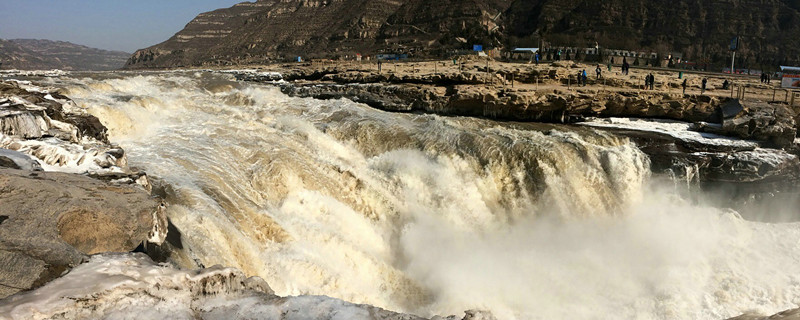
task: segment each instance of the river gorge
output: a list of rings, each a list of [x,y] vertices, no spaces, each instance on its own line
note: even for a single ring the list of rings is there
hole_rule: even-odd
[[[513,122],[417,113],[391,113],[345,99],[322,100],[287,96],[278,86],[237,81],[231,74],[189,71],[173,72],[79,74],[42,80],[43,85],[54,87],[108,127],[108,139],[126,150],[129,166],[148,172],[155,193],[164,199],[171,227],[165,244],[156,250],[171,267],[189,270],[219,265],[239,269],[244,275],[262,277],[277,296],[325,296],[423,317],[444,316],[477,309],[491,312],[498,319],[588,319],[613,318],[638,319],[721,319],[749,312],[769,314],[796,307],[800,297],[800,225],[796,214],[797,190],[765,200],[757,198],[742,206],[724,206],[730,195],[704,191],[688,171],[674,175],[651,171],[653,160],[633,138],[594,126]],[[186,311],[173,305],[129,297],[124,303],[97,301],[106,310],[146,311],[159,316],[182,318]],[[227,308],[258,312],[240,297],[230,297]],[[119,264],[124,273],[129,257],[121,256],[95,265]],[[143,274],[164,266],[135,265]],[[75,273],[91,279],[92,268]]]

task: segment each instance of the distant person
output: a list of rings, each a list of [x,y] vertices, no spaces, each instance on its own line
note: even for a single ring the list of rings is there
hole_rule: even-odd
[[[627,62],[626,58],[623,58],[623,61],[621,65],[621,72],[624,76],[625,72],[625,66]]]
[[[654,76],[651,72],[649,75],[649,80],[650,90],[654,90],[655,77]]]
[[[704,93],[706,89],[708,80],[707,78],[703,78],[702,81],[701,90],[701,94],[705,94]]]
[[[583,82],[583,86],[586,86],[587,84],[587,74],[585,69],[583,69],[581,73],[582,81]]]
[[[610,62],[608,63],[613,64],[614,64],[614,57],[610,57]]]
[[[723,82],[722,87],[725,90],[729,88],[729,83],[727,79]]]
[[[595,72],[596,70],[596,76],[598,80],[602,77],[602,70],[600,65],[597,65]]]
[[[685,96],[686,92],[687,84],[687,80],[685,77],[682,83],[683,93]]]
[[[622,71],[624,75],[628,75],[629,74],[629,70],[630,66],[626,58],[623,58],[622,69]]]

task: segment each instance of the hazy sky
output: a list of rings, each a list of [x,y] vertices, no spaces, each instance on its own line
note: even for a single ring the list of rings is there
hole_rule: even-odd
[[[226,8],[246,0],[18,0],[0,0],[0,39],[31,38],[67,41],[96,48],[125,51],[131,53],[137,49],[144,48],[164,41],[180,30],[199,13],[221,8]]]

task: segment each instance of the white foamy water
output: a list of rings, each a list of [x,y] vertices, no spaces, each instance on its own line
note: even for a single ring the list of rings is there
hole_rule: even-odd
[[[172,258],[186,268],[219,264],[239,268],[247,275],[263,277],[278,295],[323,295],[423,316],[459,314],[468,309],[489,309],[500,319],[720,319],[750,311],[772,313],[797,306],[800,301],[799,225],[744,222],[736,213],[689,204],[651,181],[648,158],[625,139],[579,127],[507,124],[473,119],[387,113],[345,100],[323,101],[287,97],[274,88],[236,83],[216,75],[184,73],[127,77],[103,80],[69,80],[67,93],[110,128],[110,139],[127,149],[130,165],[140,167],[172,186],[167,190],[170,219],[181,232],[182,248]]]

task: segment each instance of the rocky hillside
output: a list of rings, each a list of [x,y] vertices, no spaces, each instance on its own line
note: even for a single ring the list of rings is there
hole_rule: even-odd
[[[737,55],[738,65],[754,68],[770,67],[777,64],[790,64],[800,62],[800,43],[797,39],[800,34],[800,1],[792,0],[620,0],[593,1],[589,0],[543,0],[527,1],[517,0],[507,10],[507,34],[510,44],[524,44],[537,39],[539,34],[552,45],[567,44],[594,46],[595,40],[602,46],[609,48],[630,49],[653,49],[663,53],[670,50],[684,53],[685,57],[693,61],[729,65],[730,54],[728,47],[731,39],[737,35],[741,37],[741,50]]]
[[[59,41],[24,39],[4,40],[0,38],[0,69],[41,70],[57,69],[68,70],[114,70],[123,67],[130,54],[118,51],[109,51],[82,46],[67,42]]]
[[[288,60],[300,55],[307,58],[351,56],[357,53],[400,52],[418,56],[446,56],[452,49],[469,49],[473,43],[500,47],[537,46],[541,39],[553,46],[594,46],[595,41],[608,48],[634,50],[679,51],[688,59],[720,65],[727,65],[729,41],[738,34],[742,38],[741,66],[757,68],[800,61],[800,2],[793,0],[609,0],[605,1],[581,0],[448,0],[434,1],[412,0],[259,0],[199,15],[182,30],[165,42],[136,52],[127,63],[127,68],[142,68],[241,64]]]

